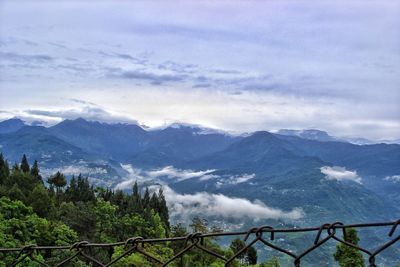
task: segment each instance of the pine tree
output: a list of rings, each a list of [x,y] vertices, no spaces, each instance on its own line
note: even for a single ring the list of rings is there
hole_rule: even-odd
[[[146,187],[144,195],[142,201],[143,206],[145,209],[149,207],[150,205],[150,193],[148,187]]]
[[[71,201],[74,202],[78,201],[77,196],[76,198],[77,192],[77,181],[75,176],[74,174],[71,178],[69,185],[65,191],[66,199],[67,201]]]
[[[244,241],[238,238],[237,238],[233,240],[230,246],[230,247],[234,254],[238,253],[239,251],[243,249],[246,245]],[[245,258],[246,254],[247,251],[244,251],[237,256],[237,257],[242,264],[243,259]]]
[[[355,248],[349,246],[341,243],[337,245],[335,254],[334,255],[334,259],[338,262],[341,267],[363,267],[365,266],[363,257],[360,251]],[[358,245],[359,240],[360,240],[357,234],[357,230],[351,228],[346,230],[346,234],[344,238],[344,240],[355,245]]]
[[[117,190],[114,194],[112,203],[117,206],[118,206],[118,212],[122,215],[124,215],[128,213],[128,203],[125,196],[124,192],[121,190]]]
[[[252,265],[256,265],[257,263],[257,258],[258,258],[257,254],[257,250],[253,247],[249,247],[247,250],[246,255],[246,257],[245,257],[248,264]]]
[[[77,179],[77,187],[75,195],[75,201],[85,201],[83,202],[94,201],[95,199],[95,193],[93,187],[91,187],[89,181],[87,177],[85,178],[82,177],[80,173]]]
[[[42,178],[39,174],[40,170],[39,169],[37,160],[35,160],[33,165],[32,166],[30,171],[31,175],[38,179],[38,180],[42,182]]]
[[[9,176],[10,172],[8,164],[8,162],[4,159],[3,154],[0,153],[0,184],[3,184],[5,181]]]
[[[25,154],[24,154],[21,161],[21,165],[20,167],[22,171],[22,172],[27,173],[31,172],[30,171],[30,167]]]
[[[59,191],[67,184],[66,179],[64,175],[58,171],[56,174],[48,178],[48,183],[55,186],[57,189],[57,191]]]
[[[159,210],[159,203],[158,198],[155,192],[153,192],[152,197],[151,195],[149,206],[150,204],[150,208],[158,212],[159,212],[160,208]]]
[[[16,173],[21,171],[20,166],[16,163],[15,163],[12,168],[12,173]]]
[[[158,196],[159,208],[158,212],[159,212],[161,218],[166,226],[167,229],[171,228],[170,227],[169,218],[169,214],[166,200],[162,188],[160,188],[158,192]]]
[[[143,209],[142,203],[141,199],[142,199],[138,185],[136,180],[133,186],[132,191],[132,193],[129,205],[132,212],[138,213],[142,211]]]

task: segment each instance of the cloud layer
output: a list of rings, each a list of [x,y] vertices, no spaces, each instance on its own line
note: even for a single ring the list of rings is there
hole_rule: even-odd
[[[197,179],[200,181],[206,181],[211,180],[215,183],[217,188],[226,185],[238,184],[247,182],[256,176],[247,174],[222,177],[213,173],[217,170],[198,171],[177,169],[172,166],[167,166],[160,169],[147,171],[134,168],[131,164],[126,165],[121,165],[129,174],[125,180],[117,184],[114,188],[122,190],[131,188],[136,181],[141,184],[145,184],[150,185],[150,189],[156,191],[161,183],[165,194],[171,217],[175,220],[179,220],[188,221],[195,216],[210,217],[217,219],[221,218],[228,219],[249,219],[253,220],[270,219],[275,219],[294,220],[302,218],[305,215],[301,208],[295,208],[290,211],[283,211],[279,209],[270,207],[259,201],[252,201],[242,198],[229,197],[222,194],[212,194],[205,192],[199,192],[192,194],[179,194],[169,187],[167,183],[182,181],[188,179]]]
[[[234,185],[242,183],[246,183],[257,176],[254,174],[249,174],[245,173],[238,175],[225,174],[221,175],[217,174],[217,170],[213,169],[207,170],[199,170],[199,171],[187,169],[178,169],[172,166],[166,166],[159,169],[147,170],[143,170],[135,168],[130,164],[121,164],[121,166],[128,174],[125,179],[125,180],[117,184],[114,188],[123,190],[126,189],[130,189],[135,182],[136,181],[140,183],[148,183],[168,185],[172,183],[179,182],[189,179],[196,179],[196,182],[203,182],[210,181],[218,188],[229,185]]]
[[[193,178],[198,178],[207,180],[213,178],[218,176],[216,176],[211,174],[216,170],[213,170],[215,169],[202,171],[184,170],[177,169],[172,166],[167,166],[165,167],[157,170],[149,171],[146,173],[148,177],[155,178],[166,177],[170,179],[172,179],[176,181],[181,181]]]
[[[358,176],[357,172],[355,171],[350,171],[343,167],[333,166],[335,167],[325,166],[320,168],[321,172],[322,173],[326,175],[325,178],[329,180],[346,181],[352,181],[361,184],[362,182],[362,178]]]
[[[389,181],[395,183],[400,183],[400,175],[395,175],[391,176],[387,176],[383,179],[386,181]]]
[[[229,197],[222,194],[212,194],[204,192],[200,192],[193,194],[179,194],[175,192],[167,186],[164,186],[164,191],[169,208],[172,217],[185,218],[190,218],[194,216],[202,216],[219,218],[242,219],[244,218],[256,220],[267,219],[275,219],[294,220],[302,218],[305,214],[300,208],[295,208],[290,211],[286,212],[279,209],[266,206],[263,202],[259,201],[252,202],[246,199],[242,198]]]

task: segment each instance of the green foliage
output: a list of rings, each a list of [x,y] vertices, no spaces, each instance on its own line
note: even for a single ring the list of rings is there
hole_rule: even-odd
[[[66,201],[70,201],[75,203],[80,201],[85,202],[95,201],[95,193],[93,188],[91,187],[87,178],[83,178],[80,174],[78,177],[72,176],[69,185],[65,191],[65,195]]]
[[[86,240],[92,242],[111,242],[122,241],[132,237],[140,236],[144,238],[162,238],[170,236],[185,236],[189,233],[186,228],[180,224],[170,227],[168,209],[163,191],[152,192],[146,187],[143,196],[137,182],[133,186],[131,194],[123,191],[92,187],[87,178],[80,176],[72,176],[68,183],[66,176],[59,172],[49,177],[47,186],[43,183],[37,160],[30,168],[26,155],[22,157],[21,164],[15,164],[11,170],[5,158],[0,153],[0,247],[22,247],[30,244],[47,245],[69,245],[81,240]],[[171,266],[177,266],[181,263],[188,267],[204,266],[221,267],[225,265],[222,261],[195,248],[176,261]],[[147,244],[143,250],[163,261],[167,260],[184,248],[185,241],[153,245]],[[153,266],[154,264],[141,254],[135,253],[118,262],[115,266]],[[107,262],[123,253],[126,248],[119,247],[109,251],[98,249],[94,249],[87,252],[96,259]],[[44,251],[34,257],[45,260],[51,266],[72,255],[73,251],[59,251],[49,254]],[[206,233],[222,231],[216,226],[209,227],[207,221],[201,218],[194,218],[190,226],[193,231]],[[205,239],[203,245],[209,249],[228,258],[233,255],[232,249],[224,250],[212,239]],[[9,265],[15,255],[11,256],[0,255],[0,267]],[[249,251],[244,261],[254,264],[257,258],[256,251]],[[80,259],[74,259],[69,266],[84,267],[88,266]],[[30,267],[39,266],[27,258],[21,265]],[[232,267],[238,267],[238,262],[234,261]]]
[[[258,267],[280,267],[279,261],[277,257],[273,257],[271,258],[267,261],[259,265],[261,266]]]
[[[236,254],[246,246],[246,245],[244,241],[238,238],[237,238],[233,240],[230,246],[231,250]],[[237,258],[242,261],[245,257],[246,253],[246,251],[243,251],[243,252],[239,254]]]
[[[30,171],[30,167],[27,159],[25,153],[22,158],[20,167],[21,171],[25,173],[29,173]]]
[[[40,180],[41,180],[41,178],[39,174],[40,170],[39,169],[38,162],[35,160],[30,171],[31,175],[35,177]]]
[[[49,196],[48,192],[44,186],[40,184],[36,185],[29,197],[28,196],[30,205],[37,214],[42,217],[46,217],[48,216],[52,206],[52,202],[50,197]]]
[[[95,239],[101,242],[107,243],[108,242],[116,242],[115,237],[113,237],[113,228],[115,224],[117,219],[116,214],[117,210],[117,206],[111,204],[111,203],[100,198],[96,203],[94,212],[95,214],[96,228],[96,232]]]
[[[237,257],[241,264],[244,263],[251,265],[253,265],[257,264],[257,258],[258,258],[257,254],[257,250],[253,247],[249,247],[239,254]],[[240,251],[246,247],[246,243],[242,240],[238,238],[235,238],[231,243],[230,248],[234,254],[236,254]]]
[[[65,176],[62,173],[58,172],[56,174],[48,178],[48,183],[55,186],[55,187],[59,189],[63,188],[67,184]]]
[[[0,184],[3,184],[5,181],[9,176],[10,172],[8,162],[4,159],[3,154],[0,153]]]
[[[192,223],[190,225],[191,229],[192,227],[193,232],[197,232],[206,233],[208,232],[208,221],[206,219],[198,218],[200,217],[195,217],[192,219]]]
[[[335,254],[334,255],[334,259],[338,262],[341,267],[363,267],[365,266],[363,257],[360,251],[355,248],[349,246],[341,243],[337,245]],[[355,245],[357,245],[359,241],[359,238],[357,234],[357,230],[355,229],[347,229],[346,232],[345,241],[346,241]]]
[[[64,224],[57,222],[48,221],[47,219],[41,218],[33,212],[32,208],[28,207],[18,200],[14,201],[3,196],[0,200],[0,247],[21,247],[30,244],[53,245],[70,244],[75,242],[79,239],[77,233]],[[0,255],[0,263],[10,264],[13,259],[7,255]],[[31,266],[29,260],[26,263],[27,266]]]
[[[253,265],[257,264],[257,258],[258,260],[257,251],[254,247],[249,247],[246,254],[246,261],[247,261],[249,265]]]

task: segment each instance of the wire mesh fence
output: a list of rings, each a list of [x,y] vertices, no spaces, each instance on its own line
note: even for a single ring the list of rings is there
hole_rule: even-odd
[[[121,242],[109,243],[92,243],[85,240],[74,244],[61,246],[40,246],[32,244],[19,248],[0,248],[0,257],[7,257],[12,260],[6,266],[24,266],[24,262],[28,259],[40,266],[69,266],[74,260],[78,259],[92,266],[114,266],[130,255],[139,254],[145,257],[149,262],[150,266],[183,266],[182,257],[194,250],[219,259],[225,266],[229,267],[249,248],[260,244],[264,247],[290,257],[294,267],[300,267],[303,259],[317,249],[323,249],[322,245],[329,241],[344,245],[360,251],[368,260],[368,267],[377,267],[376,260],[380,253],[397,243],[400,239],[400,234],[395,235],[400,220],[391,222],[371,223],[346,225],[340,222],[324,224],[318,227],[280,229],[269,226],[264,226],[252,228],[247,231],[208,233],[193,233],[186,236],[154,239],[147,239],[140,237],[133,237]],[[380,228],[383,227],[388,228],[387,235],[382,237],[386,242],[382,244],[368,244],[369,249],[360,246],[346,241],[346,229],[353,228]],[[276,242],[276,234],[281,233],[289,234],[306,232],[315,234],[314,241],[309,244],[306,249],[300,252],[295,252],[282,246]],[[241,237],[246,245],[229,257],[218,252],[207,246],[204,241],[209,238],[214,239],[221,237]],[[155,245],[169,246],[177,242],[180,247],[176,253],[166,260],[161,258],[148,248]],[[93,249],[102,249],[109,252],[109,259],[106,263],[92,255]],[[55,262],[51,262],[55,253],[60,251],[68,251],[69,255]],[[117,247],[121,247],[121,253],[115,257],[111,256]],[[128,266],[136,266],[132,264]]]

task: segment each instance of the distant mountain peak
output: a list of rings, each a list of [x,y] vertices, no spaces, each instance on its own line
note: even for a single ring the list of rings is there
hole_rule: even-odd
[[[213,134],[232,135],[224,130],[212,128],[207,127],[197,124],[175,122],[162,127],[156,127],[148,130],[153,131],[171,129],[185,129],[189,130],[195,134]]]
[[[281,129],[276,132],[276,134],[291,136],[296,136],[305,139],[319,141],[325,142],[334,141],[339,141],[341,140],[337,138],[328,134],[327,132],[315,129],[304,129],[300,130],[290,129]]]
[[[26,126],[25,122],[18,118],[12,118],[0,122],[0,134],[3,133],[10,133],[15,132],[22,128],[22,127]]]

